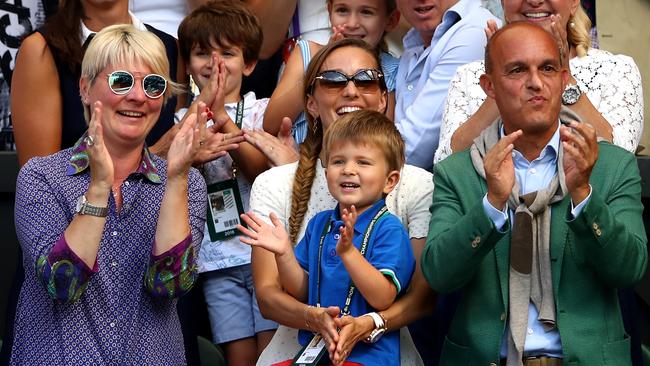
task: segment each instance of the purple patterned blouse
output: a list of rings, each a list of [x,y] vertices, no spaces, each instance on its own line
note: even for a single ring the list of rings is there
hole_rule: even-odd
[[[206,190],[204,181],[196,170],[191,169],[189,179],[190,236],[165,253],[155,257],[152,252],[158,216],[165,187],[167,162],[144,149],[139,168],[124,181],[121,188],[123,202],[121,210],[117,213],[114,198],[109,196],[109,210],[95,266],[90,268],[72,252],[64,238],[63,233],[75,215],[76,200],[87,191],[90,180],[86,148],[82,138],[74,147],[46,157],[32,159],[20,170],[16,190],[15,219],[17,234],[24,256],[25,279],[20,295],[16,317],[11,365],[180,365],[185,363],[183,340],[176,311],[176,298],[191,289],[197,274],[195,260],[202,238],[206,211]]]

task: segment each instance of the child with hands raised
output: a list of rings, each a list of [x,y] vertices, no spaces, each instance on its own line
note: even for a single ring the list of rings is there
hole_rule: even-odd
[[[208,122],[200,125],[201,144],[195,164],[202,168],[207,187],[207,214],[206,227],[198,262],[214,342],[223,348],[229,365],[236,366],[253,365],[277,328],[277,323],[262,318],[255,297],[250,264],[251,248],[239,241],[236,226],[240,221],[239,217],[248,207],[251,184],[259,173],[267,169],[266,158],[258,149],[244,140],[242,129],[260,129],[268,99],[257,99],[254,93],[240,94],[242,79],[254,70],[262,42],[261,28],[244,3],[237,0],[209,1],[197,8],[185,18],[179,27],[179,43],[182,57],[200,93],[195,99],[194,104],[207,105]]]
[[[270,214],[271,226],[251,212],[241,216],[250,228],[237,227],[244,235],[240,240],[247,244],[261,247],[275,253],[281,284],[290,295],[313,306],[328,307],[341,315],[361,316],[367,313],[377,323],[383,324],[362,343],[357,344],[349,355],[335,354],[337,334],[322,334],[332,362],[338,365],[349,359],[349,364],[376,365],[399,365],[399,332],[391,332],[382,337],[385,327],[383,316],[375,312],[387,309],[408,286],[414,270],[415,261],[407,233],[399,219],[387,211],[384,198],[397,184],[404,159],[404,142],[391,120],[379,112],[363,110],[347,114],[332,124],[325,133],[323,147],[325,155],[328,190],[339,203],[335,209],[321,212],[309,221],[305,235],[294,250],[282,222],[274,214]],[[308,344],[313,335],[309,332],[300,331],[299,338],[300,344]],[[312,330],[306,316],[305,329]]]

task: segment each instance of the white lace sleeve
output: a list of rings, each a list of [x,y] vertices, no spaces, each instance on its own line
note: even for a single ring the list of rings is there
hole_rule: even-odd
[[[459,67],[450,83],[442,120],[440,131],[440,136],[438,148],[434,156],[434,165],[453,153],[451,146],[451,138],[458,127],[469,119],[478,109],[486,97],[479,84],[479,79],[483,72],[483,61],[477,61]]]
[[[401,219],[403,224],[407,227],[410,238],[425,238],[428,232],[431,214],[429,210],[432,202],[433,184],[432,174],[420,168],[414,166],[406,165],[403,167],[399,185],[389,195],[386,200],[389,209]]]
[[[274,212],[287,228],[290,206],[292,182],[297,163],[292,163],[273,168],[262,173],[256,178],[252,186],[250,197],[250,210],[257,216],[262,218],[265,222],[270,223],[269,213]]]
[[[643,97],[640,72],[632,58],[624,55],[614,55],[608,52],[600,50],[590,50],[587,56],[582,58],[574,58],[575,62],[571,66],[574,76],[584,87],[591,102],[613,128],[613,143],[633,153],[635,152],[643,132]]]

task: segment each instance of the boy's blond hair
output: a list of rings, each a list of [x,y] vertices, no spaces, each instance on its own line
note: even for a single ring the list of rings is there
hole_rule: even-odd
[[[328,160],[333,145],[345,142],[351,142],[358,145],[370,144],[379,148],[382,152],[388,164],[389,171],[397,170],[398,172],[403,167],[405,159],[404,151],[405,147],[404,140],[392,121],[382,113],[376,111],[366,110],[361,110],[346,114],[331,124],[325,133],[323,140],[323,146],[325,157],[325,165]]]

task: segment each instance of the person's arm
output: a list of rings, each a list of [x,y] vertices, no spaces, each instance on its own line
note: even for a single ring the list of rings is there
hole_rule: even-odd
[[[303,96],[305,72],[305,67],[301,48],[297,44],[289,57],[282,75],[270,99],[264,118],[264,130],[273,135],[277,135],[283,118],[288,116],[293,122],[304,109]],[[321,46],[312,42],[308,42],[310,51],[313,54],[319,50]]]
[[[603,151],[602,154],[616,154],[617,157],[601,158],[600,163],[607,165],[597,177],[592,172],[598,158],[600,145],[596,142],[596,129],[585,123],[572,122],[568,127],[562,126],[560,131],[564,152],[563,165],[566,183],[573,205],[580,204],[588,197],[586,204],[575,218],[567,214],[568,226],[575,236],[575,242],[568,242],[577,261],[585,261],[602,281],[613,288],[629,287],[642,278],[647,266],[647,240],[642,218],[643,208],[641,201],[641,182],[636,161],[630,154],[623,154],[615,150]],[[598,189],[591,189],[590,180],[596,185],[604,180],[612,182]]]
[[[55,203],[60,200],[59,196],[40,174],[28,165],[21,170],[17,184],[16,215],[18,236],[26,258],[34,262],[37,275],[52,298],[65,303],[73,302],[82,295],[90,278],[98,271],[97,256],[107,217],[75,214],[69,223],[66,218],[67,214],[63,205]],[[101,103],[96,102],[88,133],[94,138],[94,144],[87,147],[91,175],[89,187],[84,194],[88,203],[101,207],[107,207],[114,172],[111,158],[103,143]]]
[[[281,287],[276,261],[273,253],[261,248],[252,247],[251,262],[256,295],[260,311],[265,318],[273,320],[288,327],[313,331],[323,334],[328,344],[334,344],[338,339],[338,333],[333,319],[339,315],[340,309],[336,307],[320,308],[308,306],[286,293]],[[291,191],[294,173],[290,166],[274,168],[260,175],[252,185],[250,200],[250,208],[256,215],[270,223],[268,216],[271,212],[275,212],[282,223],[286,226],[290,204]]]
[[[283,288],[293,297],[302,302],[308,301],[308,276],[297,260],[290,242],[289,237],[282,223],[274,213],[270,213],[271,226],[256,216],[253,212],[249,212],[240,216],[248,226],[248,228],[238,224],[237,228],[242,234],[240,241],[253,247],[260,247],[274,253],[278,269],[279,277]]]
[[[11,83],[11,103],[13,130],[20,166],[24,165],[31,157],[49,155],[61,149],[62,123],[62,98],[59,86],[59,78],[54,59],[44,39],[40,33],[34,33],[23,41],[17,55]]]
[[[291,23],[296,8],[297,0],[243,0],[257,17],[261,25],[264,36],[262,47],[260,53],[260,59],[265,59],[271,57],[283,44],[287,36],[287,32]]]
[[[197,122],[197,115],[192,113],[183,123],[170,146],[165,189],[159,213],[149,267],[145,275],[145,288],[152,296],[170,298],[181,296],[190,289],[198,276],[196,262],[196,258],[202,236],[205,219],[205,204],[206,190],[204,182],[196,171],[189,171],[199,146],[199,138],[198,123],[205,123],[206,113],[201,113]]]
[[[368,261],[353,244],[354,228],[357,218],[357,212],[353,205],[351,211],[343,210],[342,219],[345,225],[341,227],[339,240],[336,246],[336,250],[353,282],[370,306],[378,310],[384,310],[393,303],[398,293],[396,285],[391,281]]]
[[[396,103],[395,98],[395,92],[394,91],[388,93],[387,103],[387,107],[385,115],[391,120],[394,120],[395,104]]]

